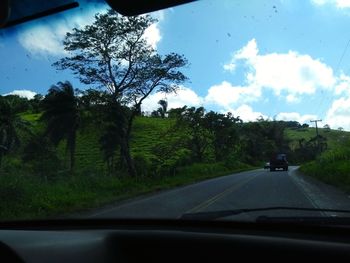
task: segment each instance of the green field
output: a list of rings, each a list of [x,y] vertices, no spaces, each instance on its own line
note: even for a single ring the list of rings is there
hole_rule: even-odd
[[[319,128],[319,135],[321,135],[327,138],[327,141],[328,149],[335,149],[340,145],[341,145],[345,142],[350,140],[350,133],[345,131],[333,130],[327,131],[323,128]],[[298,146],[298,140],[303,139],[308,140],[316,136],[316,129],[314,128],[307,128],[305,129],[286,129],[285,133],[286,137],[290,139],[291,141],[290,145],[292,149]]]

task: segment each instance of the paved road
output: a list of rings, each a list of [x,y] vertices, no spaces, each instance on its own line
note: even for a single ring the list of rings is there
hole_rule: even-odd
[[[297,167],[290,167],[289,172],[281,171],[271,172],[267,170],[260,169],[231,175],[213,179],[148,196],[131,200],[112,206],[97,210],[84,216],[99,218],[178,218],[185,213],[192,213],[208,211],[214,211],[245,208],[256,208],[276,206],[287,206],[309,208],[317,208],[350,209],[350,198],[344,193],[330,186],[324,184],[318,181],[304,176],[297,172]],[[329,213],[290,211],[281,210],[246,214],[231,217],[238,220],[253,220],[257,215],[284,216],[290,216],[307,215],[313,216],[322,215],[330,216],[335,213]]]

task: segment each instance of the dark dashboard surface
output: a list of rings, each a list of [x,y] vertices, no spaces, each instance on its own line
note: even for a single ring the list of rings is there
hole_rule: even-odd
[[[271,260],[322,259],[332,259],[340,257],[350,258],[350,237],[348,229],[297,226],[257,224],[213,223],[163,221],[151,222],[132,221],[116,222],[105,221],[94,224],[90,221],[72,222],[63,221],[58,224],[46,222],[40,226],[39,222],[32,224],[20,224],[3,227],[0,231],[0,251],[2,262],[108,262],[196,262],[201,261],[226,262],[228,258],[234,259],[242,257],[247,260],[258,258],[267,258]]]

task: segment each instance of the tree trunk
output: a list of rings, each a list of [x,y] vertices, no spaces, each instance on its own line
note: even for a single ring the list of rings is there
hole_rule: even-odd
[[[129,144],[132,127],[133,121],[136,115],[137,115],[137,111],[132,111],[132,112],[128,120],[127,127],[125,128],[127,128],[122,139],[121,145],[121,153],[127,166],[128,172],[131,177],[136,177],[137,175],[134,162],[130,153],[130,146]]]
[[[202,162],[203,158],[202,149],[202,147],[199,141],[197,140],[194,141],[194,146],[196,158],[198,162]]]
[[[128,138],[123,138],[120,144],[121,156],[122,154],[123,159],[125,162],[126,163],[129,176],[134,177],[137,175],[133,159],[132,158],[130,153],[129,140]]]

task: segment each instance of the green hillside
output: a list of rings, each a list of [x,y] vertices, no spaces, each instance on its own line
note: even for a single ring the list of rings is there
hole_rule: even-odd
[[[319,128],[319,135],[323,136],[328,139],[327,140],[328,149],[334,149],[341,145],[345,142],[350,140],[350,132],[341,131],[337,130],[332,130],[328,131],[322,128]],[[290,129],[292,128],[286,129],[285,134],[287,138],[291,140],[290,146],[293,149],[298,146],[298,141],[301,139],[310,140],[311,138],[316,136],[316,129],[314,128],[292,129]]]
[[[169,139],[167,132],[174,123],[174,119],[166,118],[140,117],[136,117],[131,138],[132,155],[140,155],[152,158],[152,150],[160,144],[167,144]],[[79,132],[77,137],[76,158],[76,169],[85,173],[92,173],[105,172],[106,166],[100,149],[99,142],[100,131],[92,126],[88,126]],[[327,138],[328,149],[336,149],[350,139],[350,132],[335,130],[326,131],[325,129],[319,128],[319,134]],[[316,135],[316,131],[315,128],[309,128],[297,129],[287,128],[285,131],[285,135],[290,141],[290,146],[292,150],[299,146],[299,140],[303,139],[307,141]],[[22,118],[32,123],[34,127],[39,126],[38,120],[42,114],[22,114]],[[61,158],[66,159],[65,145],[62,143],[59,148]],[[172,137],[179,136],[179,132],[171,134]]]
[[[166,119],[146,117],[139,117],[135,119],[131,142],[132,154],[136,155],[138,154],[149,155],[155,146],[162,142],[166,143],[164,135],[174,122],[172,119]],[[100,148],[99,141],[100,131],[93,126],[88,126],[78,132],[76,148],[76,167],[77,171],[90,172],[105,172],[106,166]],[[40,129],[40,125],[38,121],[41,115],[42,114],[21,114],[22,118],[32,123],[35,129]],[[63,160],[67,159],[67,155],[65,151],[65,146],[63,142],[59,146],[59,155]]]

